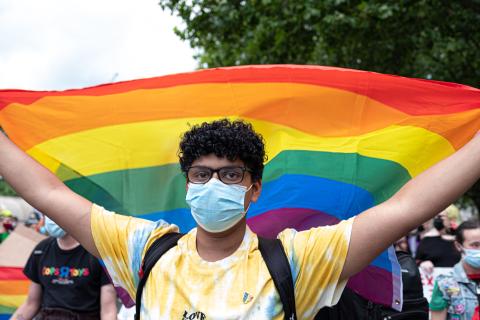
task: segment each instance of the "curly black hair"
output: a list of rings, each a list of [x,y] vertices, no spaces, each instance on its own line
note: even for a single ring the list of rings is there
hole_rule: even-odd
[[[239,159],[244,162],[245,166],[250,170],[253,182],[259,181],[262,177],[264,166],[266,159],[263,137],[254,131],[251,124],[241,120],[237,120],[231,121],[227,119],[221,119],[209,123],[205,122],[199,125],[194,126],[182,135],[178,153],[181,169],[185,173],[194,161],[205,155],[214,154],[218,157],[224,157],[231,161]]]

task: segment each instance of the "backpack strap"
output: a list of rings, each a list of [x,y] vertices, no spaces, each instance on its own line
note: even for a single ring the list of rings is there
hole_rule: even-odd
[[[258,237],[259,249],[270,273],[275,286],[280,296],[282,303],[286,320],[297,320],[296,313],[293,279],[289,263],[280,240],[276,239],[269,239]],[[184,234],[176,233],[169,233],[155,240],[146,253],[139,273],[140,279],[137,289],[136,296],[136,307],[135,320],[140,320],[141,296],[147,279],[153,267],[163,254],[176,245],[178,241]]]
[[[168,233],[154,241],[145,254],[139,273],[140,280],[137,287],[136,296],[136,304],[135,306],[136,310],[134,320],[140,320],[140,314],[141,300],[143,289],[146,283],[148,277],[152,269],[157,262],[161,257],[164,254],[170,249],[177,245],[178,241],[184,234],[178,233]]]
[[[284,320],[297,320],[296,311],[293,278],[288,260],[281,242],[279,239],[270,239],[258,237],[258,243],[259,249],[268,269],[280,298],[283,305],[284,315]]]

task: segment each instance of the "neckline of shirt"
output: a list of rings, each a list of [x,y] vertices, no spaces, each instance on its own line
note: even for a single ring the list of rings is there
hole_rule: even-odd
[[[212,262],[207,261],[202,258],[198,253],[196,246],[196,238],[197,228],[192,229],[185,238],[179,241],[179,245],[186,254],[189,259],[193,260],[194,264],[203,267],[214,268],[227,268],[238,261],[246,256],[249,252],[252,245],[252,241],[256,238],[255,234],[251,231],[249,227],[247,226],[242,242],[235,252],[228,256],[220,260]]]
[[[82,249],[81,245],[79,244],[72,248],[68,249],[62,249],[59,244],[58,241],[59,240],[55,238],[54,240],[54,244],[57,251],[61,254],[66,255],[71,254]]]

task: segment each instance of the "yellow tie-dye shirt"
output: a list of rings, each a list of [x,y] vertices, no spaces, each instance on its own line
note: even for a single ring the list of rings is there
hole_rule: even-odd
[[[231,256],[215,262],[204,261],[198,254],[196,248],[196,228],[179,240],[178,245],[164,254],[154,267],[147,281],[142,297],[141,319],[276,319],[283,319],[283,307],[268,270],[258,249],[257,236],[247,227],[242,244]],[[284,230],[278,236],[284,247],[289,260],[295,285],[295,292],[297,315],[299,319],[311,319],[321,307],[337,303],[347,281],[338,281],[347,255],[353,218],[333,226],[321,227],[299,232],[291,229]],[[115,286],[122,287],[134,300],[139,279],[138,274],[143,256],[153,241],[168,232],[177,231],[177,227],[162,221],[154,222],[113,213],[95,205],[92,208],[92,231],[96,246]]]

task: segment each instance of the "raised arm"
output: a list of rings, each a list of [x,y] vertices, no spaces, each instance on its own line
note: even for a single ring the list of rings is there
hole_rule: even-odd
[[[404,185],[393,197],[381,204],[367,210],[356,217],[353,225],[350,245],[345,266],[341,275],[342,279],[348,278],[362,269],[391,244],[416,227],[436,215],[461,196],[472,185],[480,178],[480,134],[477,134],[472,140],[454,154],[425,171]]]
[[[80,196],[72,191],[67,187],[52,173],[21,150],[0,132],[0,173],[9,184],[14,188],[17,193],[34,207],[49,217],[53,220],[82,244],[89,252],[98,257],[99,254],[95,246],[91,231],[90,222],[90,216],[91,202]]]

